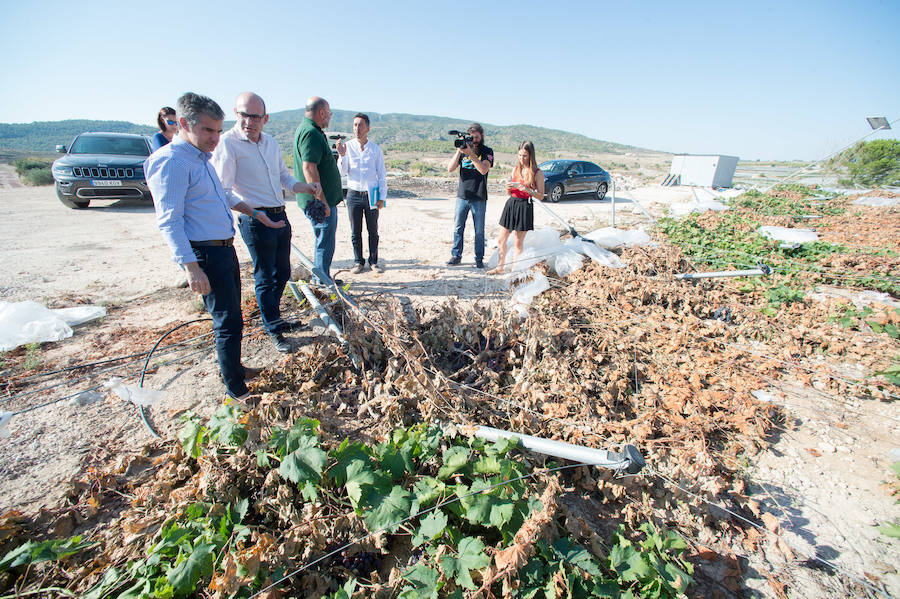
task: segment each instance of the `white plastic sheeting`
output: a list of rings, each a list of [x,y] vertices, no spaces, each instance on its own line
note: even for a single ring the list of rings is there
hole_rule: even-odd
[[[11,435],[8,427],[14,413],[10,412],[0,411],[0,438],[7,438]]]
[[[883,207],[898,205],[898,199],[878,196],[862,196],[853,202],[854,205],[860,205],[878,207]]]
[[[804,243],[815,242],[819,240],[818,235],[813,231],[809,229],[798,229],[774,226],[762,226],[757,229],[757,233],[774,240],[789,243]]]
[[[162,400],[165,394],[161,391],[145,388],[134,385],[125,385],[120,377],[113,377],[103,385],[115,393],[122,399],[130,402],[138,406],[148,407]]]
[[[532,302],[533,298],[540,293],[547,290],[550,286],[549,280],[542,272],[535,272],[533,279],[529,282],[519,286],[513,291],[512,300],[514,304],[528,305]]]
[[[73,332],[71,327],[105,315],[106,311],[104,307],[88,306],[51,310],[34,301],[26,301],[13,303],[0,302],[0,351],[9,351],[19,346],[30,343],[58,341],[72,336]]]
[[[625,266],[618,256],[599,246],[616,247],[650,244],[649,236],[642,230],[631,231],[608,228],[600,229],[584,236],[588,239],[597,240],[597,246],[578,237],[561,242],[558,230],[548,227],[527,232],[523,245],[523,251],[517,259],[513,262],[514,240],[512,234],[507,243],[507,268],[509,272],[521,274],[545,260],[558,276],[564,277],[581,267],[585,256],[602,266],[620,268]],[[496,267],[499,260],[499,253],[495,250],[486,264],[489,269]]]
[[[634,230],[624,230],[611,227],[605,227],[594,231],[584,236],[584,237],[593,241],[598,245],[604,248],[611,249],[621,247],[629,247],[647,245],[651,243],[649,235],[641,228]]]

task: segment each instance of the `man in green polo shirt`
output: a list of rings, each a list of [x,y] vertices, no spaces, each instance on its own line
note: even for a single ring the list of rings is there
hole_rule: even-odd
[[[340,173],[323,129],[328,126],[331,116],[330,106],[325,99],[315,96],[307,99],[305,117],[296,131],[293,148],[293,158],[295,178],[306,183],[320,182],[321,188],[318,197],[326,205],[324,222],[318,223],[307,213],[313,228],[315,239],[314,264],[320,273],[314,277],[314,282],[325,285],[331,285],[330,267],[334,253],[337,223],[337,212],[335,208],[343,199]],[[308,203],[313,200],[313,195],[299,192],[296,196],[298,206],[305,211]]]

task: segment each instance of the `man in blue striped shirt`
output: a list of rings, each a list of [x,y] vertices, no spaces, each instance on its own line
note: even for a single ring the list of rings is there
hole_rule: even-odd
[[[144,164],[145,175],[154,201],[158,227],[173,253],[173,260],[185,270],[190,288],[203,296],[204,303],[212,318],[219,366],[229,397],[243,402],[250,396],[245,381],[247,373],[240,360],[243,321],[240,303],[240,273],[236,254],[233,247],[234,230],[232,209],[257,219],[264,225],[275,228],[284,227],[284,222],[273,223],[264,211],[256,210],[241,202],[230,206],[218,176],[209,161],[221,135],[224,113],[217,103],[207,97],[189,92],[178,99],[177,108],[180,131],[173,141],[148,157]]]

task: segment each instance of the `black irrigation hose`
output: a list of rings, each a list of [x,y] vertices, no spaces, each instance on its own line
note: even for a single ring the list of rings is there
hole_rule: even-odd
[[[151,358],[154,352],[166,337],[177,330],[193,323],[211,321],[211,318],[200,318],[185,322],[174,327],[163,334],[147,354],[147,357],[141,371],[139,387],[143,387],[144,378]],[[161,437],[148,421],[143,406],[139,404],[138,409],[142,422],[154,438],[160,439]]]

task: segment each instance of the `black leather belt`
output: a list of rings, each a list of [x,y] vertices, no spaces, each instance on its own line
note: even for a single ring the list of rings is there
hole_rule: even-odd
[[[286,210],[284,206],[277,207],[258,207],[253,209],[265,211],[268,214],[277,214],[282,213]]]
[[[215,240],[189,241],[192,247],[215,246],[220,246],[229,247],[233,246],[233,238],[227,238],[229,239]]]

